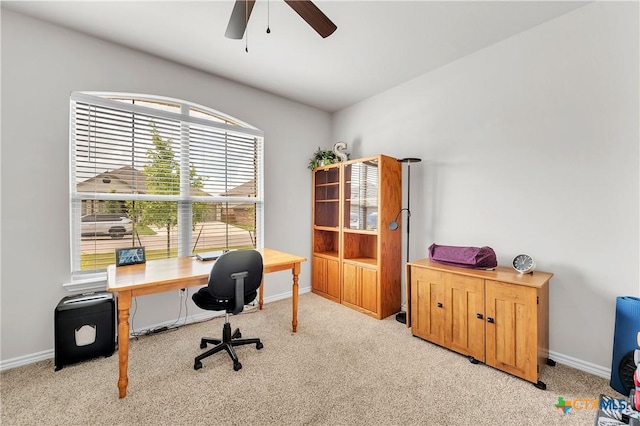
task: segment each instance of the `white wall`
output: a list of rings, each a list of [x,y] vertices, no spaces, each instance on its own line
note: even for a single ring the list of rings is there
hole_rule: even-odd
[[[522,251],[530,254],[538,261],[538,269],[555,273],[550,285],[550,349],[555,359],[604,376],[610,370],[616,296],[639,294],[639,127],[638,2],[592,4],[489,47],[333,115],[333,140],[346,141],[356,157],[380,153],[401,157],[421,157],[424,162],[411,166],[411,260],[426,257],[429,244],[492,246],[501,265],[509,265],[513,256]]]
[[[69,294],[60,285],[70,280],[69,202],[69,95],[76,90],[114,91],[161,95],[192,101],[221,111],[260,128],[265,134],[265,246],[310,257],[311,177],[306,165],[316,146],[330,146],[330,117],[328,113],[163,60],[20,15],[2,9],[2,145],[1,172],[2,196],[1,344],[0,360],[5,361],[40,353],[51,354],[53,347],[53,310],[61,298]],[[179,309],[177,292],[139,298],[133,326],[137,328],[175,319]],[[291,291],[291,273],[282,272],[266,276],[265,298],[280,297]],[[301,291],[309,291],[310,266],[307,261],[303,265],[300,280]],[[198,309],[191,303],[189,313],[195,313]]]

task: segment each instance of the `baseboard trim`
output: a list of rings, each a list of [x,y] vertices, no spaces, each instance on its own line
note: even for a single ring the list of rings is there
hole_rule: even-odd
[[[559,363],[594,375],[602,378],[609,379],[611,378],[611,369],[607,368],[582,360],[552,351],[549,351],[549,358]]]
[[[3,371],[19,367],[54,358],[55,354],[54,349],[51,349],[31,354],[6,360],[0,360],[0,371]],[[206,311],[196,315],[190,315],[185,321],[181,321],[179,325],[186,325],[207,320],[213,318],[224,315],[224,312],[218,312],[212,313]],[[266,304],[280,300],[286,299],[292,297],[292,291],[287,292],[267,297],[262,301]],[[145,329],[154,329],[159,327],[175,325],[177,320],[171,320],[145,327]],[[311,292],[311,287],[298,289],[300,295]]]
[[[3,361],[0,362],[0,371],[7,370],[31,364],[45,360],[54,358],[54,352],[53,348],[48,350],[28,355],[22,357],[18,357]]]

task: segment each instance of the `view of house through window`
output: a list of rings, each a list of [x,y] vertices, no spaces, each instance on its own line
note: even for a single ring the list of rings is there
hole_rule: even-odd
[[[220,249],[262,248],[262,132],[244,123],[204,107],[177,100],[117,94],[93,94],[76,92],[71,95],[71,176],[72,274],[103,271],[107,265],[115,263],[115,249],[139,246],[145,247],[147,260],[187,255]]]

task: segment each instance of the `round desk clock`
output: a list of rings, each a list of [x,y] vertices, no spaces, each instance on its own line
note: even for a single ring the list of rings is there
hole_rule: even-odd
[[[522,274],[527,273],[531,273],[535,268],[535,262],[533,258],[529,255],[525,254],[519,254],[515,256],[512,262],[512,265],[515,270]]]

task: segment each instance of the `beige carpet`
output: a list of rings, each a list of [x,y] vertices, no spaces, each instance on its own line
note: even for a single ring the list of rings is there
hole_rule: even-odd
[[[298,333],[290,333],[291,308],[290,299],[267,304],[265,309],[232,317],[232,327],[240,327],[244,337],[260,337],[265,345],[260,351],[253,344],[236,350],[244,368],[235,373],[226,352],[204,360],[202,370],[193,370],[193,358],[200,353],[199,340],[201,336],[219,337],[223,322],[223,317],[131,341],[130,350],[128,396],[120,401],[117,393],[118,355],[68,366],[55,373],[52,359],[1,373],[1,425],[267,425],[581,425],[594,425],[594,410],[570,410],[565,414],[554,406],[560,396],[567,400],[596,398],[602,393],[618,397],[605,380],[562,365],[545,368],[541,378],[548,386],[544,392],[529,383],[481,364],[473,365],[465,357],[414,337],[407,328],[392,317],[378,321],[312,294],[300,296]]]

